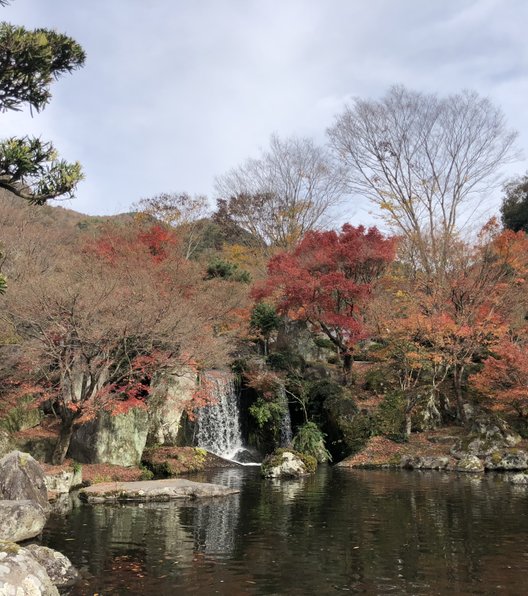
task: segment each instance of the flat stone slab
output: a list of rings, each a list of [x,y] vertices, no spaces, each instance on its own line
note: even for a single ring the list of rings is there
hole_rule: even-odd
[[[191,499],[224,496],[238,493],[239,490],[216,484],[197,482],[184,479],[163,479],[159,480],[127,482],[111,482],[96,484],[81,490],[78,496],[84,501],[91,503],[97,503],[127,501],[143,502],[162,501],[168,501],[176,499]]]

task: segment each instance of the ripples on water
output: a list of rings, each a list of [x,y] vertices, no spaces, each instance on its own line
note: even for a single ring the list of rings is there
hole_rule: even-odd
[[[152,594],[159,596],[181,594],[206,595],[281,594],[288,595],[353,593],[376,594],[527,594],[528,550],[528,519],[526,515],[528,489],[509,485],[498,476],[474,477],[422,472],[340,470],[323,467],[315,476],[297,481],[262,481],[256,468],[225,470],[194,478],[242,488],[240,495],[183,505],[175,503],[113,506],[108,505],[80,506],[65,517],[52,517],[45,532],[44,543],[65,553],[81,571],[84,578],[72,593],[76,595]]]

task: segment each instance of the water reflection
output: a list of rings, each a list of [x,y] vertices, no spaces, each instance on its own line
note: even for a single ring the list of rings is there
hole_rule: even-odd
[[[169,503],[116,506],[83,506],[75,508],[67,517],[54,517],[44,537],[46,543],[66,553],[81,568],[86,578],[76,594],[140,594],[329,594],[345,591],[378,594],[469,594],[524,593],[524,575],[528,570],[528,522],[525,513],[528,490],[503,482],[500,476],[471,477],[438,473],[353,471],[323,468],[315,476],[296,481],[274,482],[261,480],[255,469],[222,470],[201,478],[242,489],[240,494],[224,499],[181,504]]]

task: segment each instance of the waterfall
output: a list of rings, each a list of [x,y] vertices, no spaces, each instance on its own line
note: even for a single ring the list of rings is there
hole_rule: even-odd
[[[287,447],[291,445],[293,437],[292,431],[290,411],[287,396],[284,389],[281,394],[281,402],[284,406],[285,410],[281,420],[280,427],[280,447]]]
[[[210,386],[216,402],[201,409],[198,414],[196,438],[197,446],[207,450],[226,459],[234,459],[237,453],[243,449],[243,444],[240,419],[239,400],[233,376],[231,374],[213,371],[206,373],[206,381]]]

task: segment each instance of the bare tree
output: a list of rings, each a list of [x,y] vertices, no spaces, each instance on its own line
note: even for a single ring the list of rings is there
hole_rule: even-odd
[[[231,339],[229,329],[234,311],[243,303],[246,290],[244,285],[220,279],[204,280],[202,268],[195,263],[182,258],[175,233],[158,227],[108,225],[92,239],[78,238],[77,243],[67,246],[59,242],[44,244],[46,236],[37,235],[43,257],[35,260],[25,239],[13,239],[8,261],[12,291],[2,297],[0,305],[0,325],[12,329],[9,344],[18,344],[21,369],[33,372],[36,382],[46,390],[61,422],[61,432],[53,458],[55,462],[63,462],[75,426],[83,418],[94,416],[100,408],[136,403],[138,392],[149,392],[144,380],[165,366],[181,365],[199,368],[224,365],[228,358]],[[16,232],[16,227],[5,227],[8,233]]]
[[[192,196],[187,193],[162,193],[150,198],[144,198],[132,207],[138,211],[144,213],[172,227],[177,228],[182,232],[185,258],[189,259],[199,246],[205,226],[203,221],[209,214],[209,203],[207,197],[203,195]]]
[[[331,209],[341,201],[345,189],[340,169],[335,167],[323,148],[319,147],[309,138],[290,137],[283,140],[272,135],[269,149],[262,151],[258,159],[250,159],[217,179],[216,188],[221,199],[218,204],[236,224],[251,234],[265,246],[275,246],[289,249],[309,230],[323,227],[328,223]]]
[[[346,167],[349,190],[367,197],[380,207],[387,220],[404,238],[419,268],[429,275],[437,274],[446,269],[450,245],[459,231],[461,212],[472,213],[479,205],[483,194],[497,184],[499,167],[516,157],[513,147],[517,133],[507,129],[502,111],[488,100],[468,91],[445,97],[414,92],[396,85],[380,100],[357,99],[340,114],[328,132],[331,146],[339,162]]]

